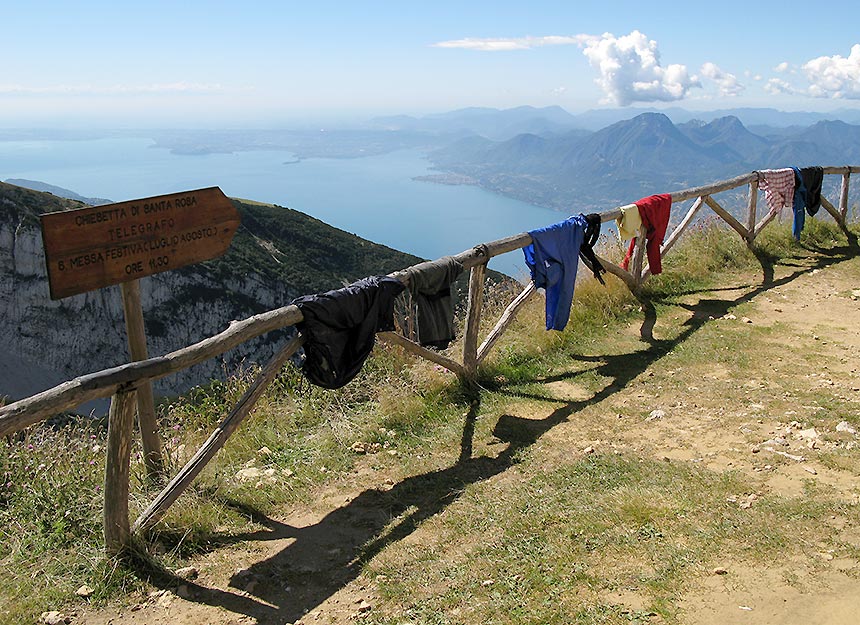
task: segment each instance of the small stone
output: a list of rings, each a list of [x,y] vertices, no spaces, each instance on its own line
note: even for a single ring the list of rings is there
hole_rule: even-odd
[[[813,335],[812,339],[816,341],[820,340],[820,337],[817,335]]]
[[[652,421],[656,420],[661,419],[667,415],[664,410],[656,409],[651,411],[645,421]]]
[[[723,316],[725,317],[722,318],[729,320],[735,320],[737,319],[736,315],[730,313]]]
[[[266,447],[268,446],[264,446],[259,449],[257,453],[260,455],[265,456],[269,456],[273,453],[270,448]]]
[[[282,475],[287,478],[291,477],[295,475],[294,471],[288,468],[286,468],[282,470]]]
[[[752,324],[753,322],[750,318],[746,317],[742,317],[742,319],[741,319],[743,323]]]
[[[842,421],[837,424],[836,428],[835,428],[837,432],[842,432],[852,434],[856,434],[857,430],[853,427],[846,421]]]
[[[755,454],[760,453],[760,447],[757,445],[753,445],[751,448],[751,453]]]
[[[183,567],[175,570],[174,573],[177,577],[188,580],[192,580],[197,578],[199,574],[199,570],[193,566],[189,566],[187,567]]]
[[[61,612],[55,611],[42,612],[38,622],[48,625],[59,625],[68,623],[72,620]]]
[[[243,482],[257,481],[263,476],[263,472],[261,469],[252,466],[241,469],[235,474],[235,477],[238,481]]]
[[[800,438],[808,440],[817,440],[821,437],[814,428],[810,428],[798,431],[797,434]]]
[[[354,452],[360,454],[366,454],[368,451],[368,447],[366,443],[359,441],[355,441],[349,448]]]
[[[587,455],[587,454],[591,454],[595,452],[595,448],[593,446],[589,446],[583,449],[583,453]]]
[[[717,567],[712,570],[713,575],[724,575],[728,574],[728,570],[724,568],[720,567]]]
[[[494,584],[494,580],[490,579],[486,579],[488,580],[483,580],[481,584],[482,586],[486,587],[490,586]]]
[[[803,469],[808,472],[814,475],[817,475],[817,471],[813,468],[812,467],[804,466]]]
[[[75,591],[76,595],[80,597],[87,598],[91,596],[95,592],[93,588],[92,588],[87,585],[83,585]]]
[[[372,605],[367,601],[362,599],[359,603],[358,608],[359,613],[364,613],[368,612],[372,610]]]

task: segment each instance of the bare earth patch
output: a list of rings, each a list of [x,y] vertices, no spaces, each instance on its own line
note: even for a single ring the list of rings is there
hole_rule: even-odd
[[[560,372],[479,413],[472,458],[452,466],[455,450],[425,474],[409,476],[374,468],[371,457],[361,469],[333,480],[310,509],[285,510],[279,519],[260,519],[260,531],[238,536],[194,562],[200,577],[165,584],[127,606],[79,613],[75,622],[91,625],[194,623],[230,624],[277,623],[422,622],[380,591],[389,581],[377,568],[421,561],[433,553],[420,593],[433,598],[449,589],[443,565],[456,566],[470,546],[446,544],[444,522],[461,507],[463,490],[502,492],[532,475],[593,454],[617,454],[737,475],[744,488],[730,494],[728,505],[751,511],[772,495],[800,506],[809,493],[824,493],[838,505],[821,528],[813,528],[765,558],[733,549],[690,576],[671,611],[670,622],[704,625],[856,625],[860,620],[860,319],[860,257],[831,263],[815,254],[791,266],[778,266],[774,286],[761,287],[757,276],[730,277],[729,289],[689,294],[660,309],[652,347],[638,340],[638,324],[617,338],[617,353],[579,358],[568,372]],[[665,622],[651,607],[651,597],[639,583],[566,598],[570,601],[593,600],[621,608],[601,622]],[[447,613],[446,623],[473,623],[468,601]],[[490,572],[476,573],[476,589],[487,592],[501,582]],[[527,454],[526,460],[511,460],[518,449]]]

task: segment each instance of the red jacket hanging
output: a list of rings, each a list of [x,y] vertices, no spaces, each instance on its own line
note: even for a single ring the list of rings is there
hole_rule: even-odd
[[[670,194],[659,194],[643,198],[635,202],[640,214],[642,222],[646,229],[646,238],[647,242],[646,249],[650,271],[653,276],[662,272],[662,268],[660,248],[664,240],[669,221],[672,199]],[[626,270],[635,248],[636,237],[631,240],[628,251],[621,265]]]

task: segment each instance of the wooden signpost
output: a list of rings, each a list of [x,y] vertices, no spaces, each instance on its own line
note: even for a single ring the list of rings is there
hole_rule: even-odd
[[[45,214],[40,217],[47,264],[51,298],[58,299],[120,283],[131,360],[135,361],[148,359],[138,278],[217,257],[227,250],[240,222],[240,217],[232,203],[218,187],[202,189],[113,204]],[[146,382],[137,386],[138,416],[147,471],[153,477],[161,474],[163,466],[151,384]]]

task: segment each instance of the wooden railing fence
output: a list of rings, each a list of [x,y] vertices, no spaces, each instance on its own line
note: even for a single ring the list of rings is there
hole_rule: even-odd
[[[130,526],[128,510],[130,459],[137,391],[150,382],[200,363],[266,333],[298,324],[303,318],[297,307],[290,305],[232,323],[221,333],[165,355],[141,360],[78,377],[50,389],[0,408],[0,436],[8,435],[91,400],[112,396],[108,422],[107,460],[105,473],[104,534],[108,555],[122,554],[129,545],[133,534],[153,526],[214,456],[249,413],[285,363],[303,343],[302,335],[295,336],[265,365],[250,387],[196,453]],[[514,319],[520,309],[537,291],[530,282],[504,311],[483,342],[478,343],[487,262],[495,256],[522,248],[531,243],[531,238],[526,232],[473,247],[455,256],[470,272],[462,362],[423,347],[401,335],[391,332],[379,333],[381,340],[399,345],[412,353],[440,365],[467,380],[474,380],[479,366]],[[663,257],[670,251],[701,209],[706,206],[731,226],[751,248],[757,235],[777,216],[773,210],[757,221],[758,175],[752,172],[731,179],[672,193],[672,203],[694,200],[680,222],[666,239],[660,250]],[[600,259],[607,271],[618,277],[637,295],[651,271],[643,265],[645,243],[644,228],[635,246],[630,269],[625,269],[605,259]],[[860,172],[860,166],[824,167],[824,174],[842,176],[837,207],[822,196],[822,205],[846,234],[850,174]],[[748,211],[745,225],[733,217],[712,195],[748,185]],[[396,272],[391,275],[407,284],[416,266]],[[600,214],[605,223],[621,216],[619,207]]]

